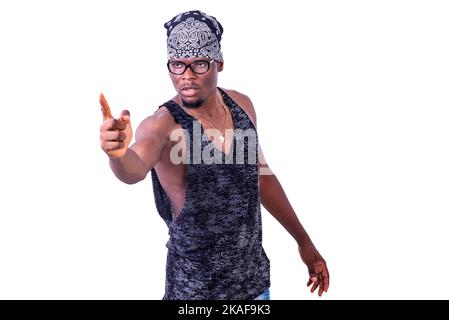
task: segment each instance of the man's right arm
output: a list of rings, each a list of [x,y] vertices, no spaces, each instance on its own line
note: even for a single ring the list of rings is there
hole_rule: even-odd
[[[135,139],[135,143],[128,148],[124,144],[121,149],[126,148],[126,152],[119,157],[112,156],[105,150],[109,157],[109,163],[112,170],[118,179],[127,184],[134,184],[144,179],[149,171],[153,168],[159,159],[163,148],[168,140],[163,130],[164,125],[160,115],[156,114],[143,120],[136,131]],[[132,130],[121,130],[122,133],[132,136]]]

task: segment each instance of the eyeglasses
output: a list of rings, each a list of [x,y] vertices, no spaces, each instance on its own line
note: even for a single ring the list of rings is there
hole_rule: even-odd
[[[169,61],[167,64],[168,69],[172,74],[179,75],[183,74],[187,69],[187,68],[191,68],[192,71],[197,74],[203,74],[209,71],[210,65],[214,60],[209,61],[207,60],[198,60],[186,65],[184,62],[178,61]]]

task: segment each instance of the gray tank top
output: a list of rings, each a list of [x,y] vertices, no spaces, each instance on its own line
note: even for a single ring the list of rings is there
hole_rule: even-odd
[[[227,154],[223,153],[204,137],[199,144],[193,140],[194,121],[199,128],[202,137],[206,134],[197,121],[172,100],[164,104],[175,120],[183,129],[189,141],[190,161],[187,165],[187,180],[184,206],[175,220],[173,220],[173,208],[170,200],[160,183],[155,168],[151,171],[155,201],[158,212],[168,226],[169,233],[164,300],[173,299],[189,300],[224,299],[253,299],[270,286],[270,263],[262,246],[262,231],[257,158],[257,148],[249,148],[250,138],[244,134],[245,130],[256,132],[253,123],[244,111],[223,90],[218,88],[232,116],[234,127],[234,135],[231,152]],[[206,161],[202,158],[198,161],[194,161],[194,151],[199,149],[221,159],[221,163]],[[258,142],[255,134],[256,147]]]

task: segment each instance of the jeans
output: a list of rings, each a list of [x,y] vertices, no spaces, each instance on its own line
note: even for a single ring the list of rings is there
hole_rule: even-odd
[[[270,293],[269,288],[268,288],[264,290],[263,293],[256,297],[254,300],[270,300]]]

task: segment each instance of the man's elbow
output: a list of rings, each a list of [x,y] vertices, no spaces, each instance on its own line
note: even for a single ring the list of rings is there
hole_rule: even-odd
[[[144,175],[130,175],[124,176],[116,175],[117,178],[121,181],[126,184],[131,185],[135,184],[145,179],[146,178],[146,174]]]

